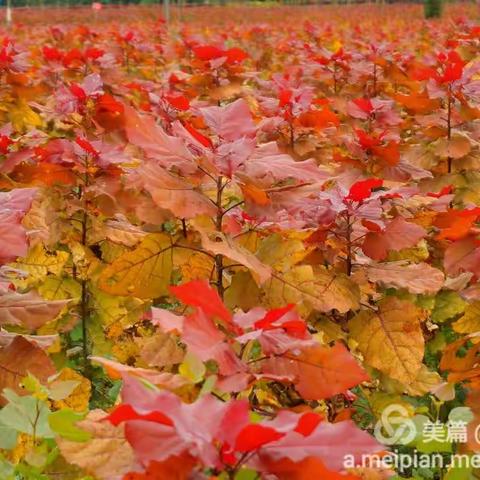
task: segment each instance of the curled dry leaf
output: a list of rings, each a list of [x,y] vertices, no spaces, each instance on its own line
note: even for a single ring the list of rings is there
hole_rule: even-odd
[[[55,319],[69,302],[69,300],[61,300],[47,301],[31,290],[30,292],[24,294],[16,293],[9,293],[0,296],[0,325],[14,325],[22,327],[30,331],[34,331],[46,323]]]
[[[187,380],[177,375],[165,372],[161,372],[156,370],[150,369],[131,367],[115,361],[100,357],[94,356],[90,356],[90,361],[101,364],[106,370],[110,377],[116,379],[122,378],[123,374],[128,374],[146,380],[151,383],[166,389],[174,390],[188,384]]]

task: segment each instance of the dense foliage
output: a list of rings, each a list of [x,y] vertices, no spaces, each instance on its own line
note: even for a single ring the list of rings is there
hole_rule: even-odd
[[[418,479],[470,479],[477,473],[474,467],[412,467],[401,470],[358,467],[363,454],[385,454],[390,448],[407,455],[460,452],[470,456],[480,449],[475,439],[479,417],[480,247],[479,239],[480,193],[480,33],[473,5],[448,9],[444,20],[427,23],[420,6],[394,7],[268,8],[251,10],[240,8],[191,10],[186,22],[166,26],[154,10],[128,9],[112,22],[113,12],[102,12],[93,22],[88,11],[77,11],[61,22],[49,22],[47,11],[37,12],[2,35],[0,58],[0,377],[0,478],[5,479],[305,479],[379,479],[394,475]],[[415,437],[392,446],[379,442],[388,432],[375,429],[387,408],[399,408],[414,425],[468,425],[468,440],[448,438],[429,443],[425,429],[417,428]]]

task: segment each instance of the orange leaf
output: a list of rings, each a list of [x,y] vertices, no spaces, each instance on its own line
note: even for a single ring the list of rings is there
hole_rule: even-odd
[[[187,480],[195,465],[195,459],[186,453],[179,456],[173,456],[162,462],[151,461],[144,473],[136,473],[132,472],[127,474],[123,477],[123,480]]]
[[[328,470],[320,459],[313,457],[308,457],[299,462],[294,462],[288,458],[284,458],[276,461],[271,459],[262,457],[262,462],[266,464],[269,472],[275,474],[279,480],[310,480],[314,479],[331,480],[359,480],[359,477],[351,474],[344,474]]]

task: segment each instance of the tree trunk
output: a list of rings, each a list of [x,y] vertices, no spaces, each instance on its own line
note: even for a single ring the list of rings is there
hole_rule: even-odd
[[[425,18],[429,19],[430,18],[437,18],[441,17],[442,11],[442,0],[424,0],[424,8]]]

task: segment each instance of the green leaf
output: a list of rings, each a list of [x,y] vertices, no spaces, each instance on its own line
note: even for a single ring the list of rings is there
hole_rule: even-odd
[[[190,352],[187,352],[182,363],[180,364],[179,369],[179,373],[184,377],[194,383],[200,382],[205,376],[206,370],[204,363],[195,355]]]
[[[88,441],[91,437],[90,433],[80,429],[75,424],[76,422],[84,419],[85,415],[76,412],[70,409],[64,409],[51,413],[48,417],[48,422],[52,431],[53,431],[62,437],[68,440],[80,442]]]
[[[444,480],[469,480],[475,478],[472,474],[472,468],[462,465],[455,465],[449,469],[445,476],[444,475]]]
[[[441,323],[463,313],[465,309],[466,302],[462,299],[458,293],[453,291],[440,291],[435,300],[435,305],[431,314],[431,320],[436,323]]]
[[[46,403],[38,399],[31,396],[20,396],[9,389],[5,389],[3,395],[9,402],[0,412],[0,423],[17,431],[31,435],[37,438],[51,438],[54,436],[48,423],[48,418],[50,411]]]
[[[258,474],[256,471],[248,469],[241,469],[235,476],[235,480],[255,480],[259,478]]]
[[[0,449],[9,450],[13,449],[17,445],[17,440],[18,432],[14,429],[8,426],[4,425],[0,423]],[[0,473],[1,471],[1,463],[0,465]]]
[[[0,454],[0,478],[3,480],[14,480],[15,477],[14,466],[4,458]]]

